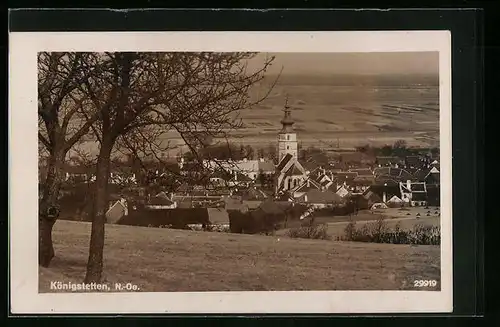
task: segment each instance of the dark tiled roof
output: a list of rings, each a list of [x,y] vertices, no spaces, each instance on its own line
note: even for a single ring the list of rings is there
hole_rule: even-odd
[[[173,202],[167,198],[162,196],[154,196],[156,197],[152,197],[148,203],[150,205],[159,205],[170,206],[174,204],[174,202]]]
[[[279,215],[284,213],[286,208],[283,207],[285,206],[280,205],[276,202],[271,200],[266,200],[268,201],[264,201],[259,205],[258,209],[266,213],[267,214]]]
[[[291,154],[287,153],[282,159],[279,163],[277,167],[278,172],[279,171],[282,171],[283,169],[293,157]]]
[[[405,161],[406,163],[406,165],[414,167],[419,167],[423,165],[423,161],[422,161],[421,157],[417,156],[408,156]]]
[[[259,161],[258,165],[258,169],[264,172],[274,172],[276,168],[273,162],[271,161]]]
[[[339,181],[341,181],[347,179],[353,179],[357,177],[358,175],[358,173],[354,172],[339,172],[335,174]]]
[[[382,165],[391,164],[395,164],[401,162],[401,159],[397,157],[389,156],[380,156],[375,158],[377,163]]]
[[[317,163],[313,161],[309,161],[302,163],[302,164],[304,168],[305,169],[311,172],[311,173],[317,169],[320,168],[320,165]]]
[[[423,181],[427,176],[428,175],[430,170],[425,168],[421,168],[423,169],[418,169],[413,175],[415,179],[419,181]]]
[[[413,179],[413,174],[412,174],[406,170],[405,169],[401,169],[400,177],[402,180],[406,180]]]
[[[319,184],[321,184],[321,186],[325,187],[326,186],[330,183],[332,182],[329,180],[325,180]]]
[[[161,225],[171,225],[176,228],[183,228],[190,224],[195,224],[208,223],[209,219],[208,210],[205,208],[179,208],[175,209],[155,210],[142,209],[129,212],[129,215],[122,217],[118,222],[118,224],[125,225],[158,227]]]
[[[376,185],[380,185],[383,186],[384,184],[391,185],[395,185],[397,186],[399,182],[397,180],[384,175],[380,176],[378,176],[376,177],[374,182]]]
[[[364,198],[373,202],[381,202],[382,200],[382,198],[376,193],[369,189],[365,191],[362,196]]]
[[[305,200],[305,196],[307,196],[307,202],[311,203],[332,204],[337,204],[342,202],[342,198],[337,194],[333,192],[326,190],[328,191],[323,191],[316,189],[307,192],[307,193],[300,199]]]
[[[390,168],[388,167],[378,167],[380,168],[375,168],[374,170],[374,174],[378,176],[379,175],[389,175]]]
[[[268,196],[260,190],[253,188],[248,188],[248,189],[237,192],[235,195],[240,195],[243,200],[262,200],[267,198]]]
[[[405,181],[413,178],[413,175],[406,170],[401,168],[390,167],[387,167],[383,168],[377,168],[373,171],[377,179],[380,177],[385,176],[388,178],[396,180],[403,180]]]
[[[426,179],[426,182],[430,184],[438,184],[440,181],[440,173],[433,173],[428,175]]]
[[[310,180],[306,181],[294,190],[296,191],[294,192],[307,192],[310,190],[317,189],[321,188],[320,184],[319,184],[313,180]]]
[[[412,201],[425,201],[427,200],[427,196],[426,193],[413,193],[412,196]]]
[[[237,172],[236,175],[237,181],[243,182],[247,182],[252,181],[252,179],[244,174],[243,174],[239,172]],[[234,177],[234,174],[233,175]]]
[[[394,184],[390,185],[386,185],[388,186],[380,185],[371,185],[367,191],[371,191],[378,195],[381,199],[382,198],[385,191],[386,195],[387,200],[388,199],[395,195],[399,196],[400,198],[401,194],[398,184]]]
[[[401,170],[396,168],[389,168],[389,176],[395,177],[399,177],[401,173]]]
[[[375,178],[373,177],[366,177],[360,176],[362,177],[357,177],[353,180],[354,184],[359,185],[370,185],[374,183],[375,182]]]
[[[285,175],[288,176],[299,176],[303,175],[303,173],[296,165],[292,165],[288,171],[287,171]]]
[[[367,168],[359,168],[355,169],[350,169],[349,172],[355,172],[359,175],[357,176],[373,176],[373,171],[371,169]]]
[[[232,174],[226,171],[221,169],[217,169],[211,174],[211,178],[219,178],[225,180],[225,181],[229,181],[233,176]]]
[[[411,191],[414,192],[425,192],[425,184],[423,183],[412,183],[411,186]]]

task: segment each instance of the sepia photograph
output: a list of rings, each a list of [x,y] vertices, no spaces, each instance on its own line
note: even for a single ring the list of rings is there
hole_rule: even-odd
[[[144,312],[406,312],[451,310],[451,102],[449,32],[366,32],[282,33],[185,33],[19,33],[11,36],[11,70],[17,69],[18,77],[11,80],[11,123],[14,179],[11,230],[11,290],[21,311],[64,313]]]

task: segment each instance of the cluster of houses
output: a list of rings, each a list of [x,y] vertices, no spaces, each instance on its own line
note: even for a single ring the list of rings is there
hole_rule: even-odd
[[[294,131],[289,107],[285,107],[285,115],[281,122],[282,128],[278,134],[278,162],[266,159],[230,161],[224,160],[206,160],[201,163],[186,162],[182,157],[170,163],[168,169],[153,171],[153,178],[171,177],[171,183],[177,183],[175,190],[171,192],[164,191],[152,194],[145,190],[136,194],[117,194],[112,197],[106,215],[110,223],[131,223],[133,217],[149,215],[169,220],[165,217],[184,217],[190,213],[200,215],[200,221],[223,224],[229,224],[228,212],[243,212],[259,210],[273,202],[280,204],[274,210],[296,204],[303,204],[308,209],[300,214],[302,218],[314,210],[337,206],[354,205],[355,210],[366,209],[376,206],[439,206],[439,197],[440,171],[439,158],[427,154],[404,157],[377,157],[374,162],[346,160],[332,162],[327,165],[319,165],[312,161],[301,161],[298,157],[297,135]],[[134,185],[140,190],[135,173],[114,173],[111,177],[111,183]],[[73,169],[68,169],[66,176],[67,180],[83,180],[92,181],[93,176],[88,176],[88,169]],[[205,185],[196,185],[185,178],[195,171],[199,173],[201,169],[208,178],[209,183]]]

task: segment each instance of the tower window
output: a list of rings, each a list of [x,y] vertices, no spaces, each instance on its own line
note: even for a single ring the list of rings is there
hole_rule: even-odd
[[[287,146],[287,150],[289,150],[289,146]]]
[[[287,140],[290,140],[290,136],[288,135],[286,136]]]

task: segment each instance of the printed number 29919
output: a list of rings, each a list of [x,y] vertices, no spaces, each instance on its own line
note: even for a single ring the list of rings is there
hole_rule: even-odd
[[[435,280],[415,280],[414,283],[414,287],[433,287],[437,286],[437,281]]]

